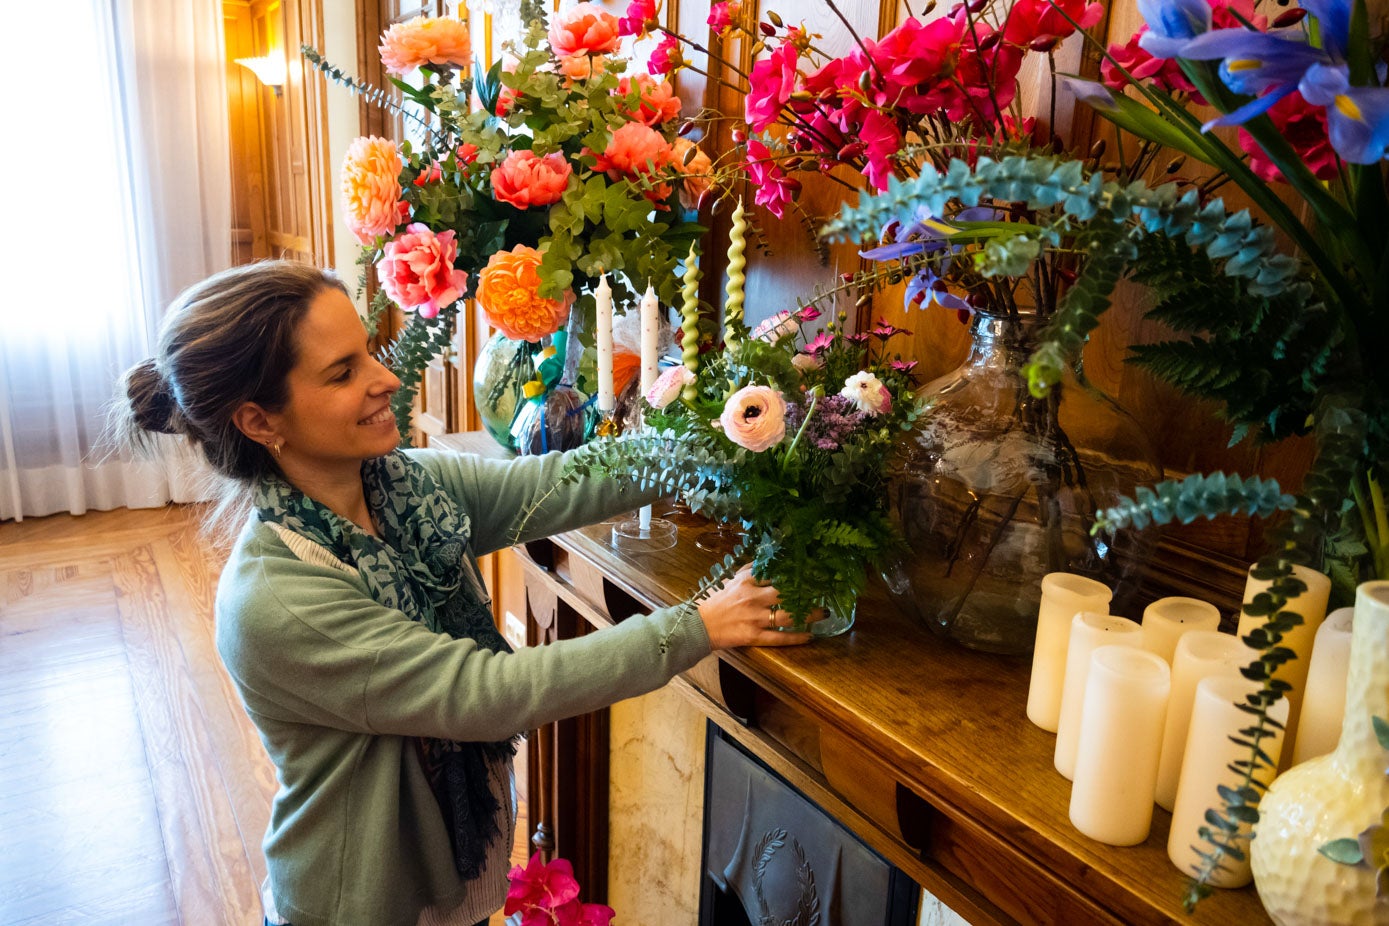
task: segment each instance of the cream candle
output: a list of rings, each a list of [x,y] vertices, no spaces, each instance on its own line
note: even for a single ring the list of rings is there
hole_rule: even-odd
[[[1186,633],[1194,631],[1216,631],[1219,626],[1220,617],[1218,609],[1213,605],[1197,599],[1184,597],[1169,597],[1156,600],[1148,605],[1143,614],[1143,647],[1171,664],[1179,638]]]
[[[596,343],[598,388],[597,405],[601,418],[608,418],[615,409],[614,374],[613,319],[612,290],[605,273],[601,273],[598,285],[595,289],[595,339]]]
[[[1174,806],[1197,685],[1205,678],[1216,675],[1241,679],[1240,669],[1249,662],[1247,648],[1236,636],[1213,631],[1191,631],[1181,636],[1177,642],[1172,664],[1172,687],[1163,738],[1156,790],[1156,804],[1170,811]],[[1252,683],[1246,682],[1246,687],[1252,689]]]
[[[1292,572],[1308,587],[1303,593],[1289,600],[1285,608],[1301,615],[1302,623],[1284,636],[1280,645],[1290,649],[1296,657],[1283,664],[1273,673],[1275,678],[1285,681],[1291,686],[1285,697],[1289,700],[1289,725],[1285,732],[1279,768],[1286,768],[1290,765],[1300,719],[1301,704],[1316,632],[1324,620],[1331,587],[1330,578],[1305,566],[1295,565]],[[1259,595],[1266,593],[1273,583],[1269,580],[1257,579],[1250,574],[1243,598],[1245,605],[1239,618],[1238,635],[1242,638],[1267,622],[1267,616],[1247,614],[1248,605]]]
[[[1249,749],[1230,740],[1251,723],[1251,716],[1237,707],[1254,688],[1254,683],[1241,677],[1214,675],[1201,680],[1196,687],[1173,812],[1167,847],[1170,860],[1185,874],[1194,875],[1202,862],[1197,851],[1205,844],[1198,832],[1206,825],[1205,812],[1221,804],[1217,786],[1231,784],[1230,763],[1249,760]],[[1249,863],[1226,856],[1222,865],[1210,882],[1214,886],[1228,888],[1242,887],[1250,881]],[[1276,756],[1281,747],[1282,731],[1270,726],[1273,735],[1263,741],[1265,753]],[[1285,724],[1288,714],[1288,702],[1282,698],[1267,712],[1274,721]],[[1273,780],[1273,769],[1265,766],[1255,777],[1266,786]],[[1246,824],[1236,837],[1248,855],[1249,828]]]
[[[1107,845],[1134,845],[1146,840],[1151,826],[1153,799],[1162,735],[1170,689],[1170,667],[1159,656],[1138,647],[1110,645],[1094,650],[1086,684],[1069,814],[1071,822],[1082,833]]]
[[[1050,573],[1043,577],[1041,584],[1041,596],[1026,712],[1029,720],[1046,731],[1056,732],[1059,719],[1067,650],[1072,620],[1077,613],[1083,611],[1108,614],[1112,591],[1102,583],[1082,576],[1065,573]]]
[[[1344,715],[1354,608],[1339,608],[1328,615],[1316,633],[1306,679],[1292,759],[1294,765],[1333,751],[1339,741]]]
[[[640,335],[640,389],[644,395],[652,386],[657,378],[659,361],[658,350],[660,327],[658,299],[651,283],[649,283],[639,305]],[[639,511],[639,528],[644,534],[650,532],[652,516],[652,505],[645,505]]]
[[[1109,645],[1140,647],[1141,630],[1138,624],[1126,618],[1091,612],[1079,612],[1072,619],[1065,663],[1065,672],[1054,756],[1054,766],[1065,778],[1074,779],[1076,759],[1091,657],[1098,648]]]

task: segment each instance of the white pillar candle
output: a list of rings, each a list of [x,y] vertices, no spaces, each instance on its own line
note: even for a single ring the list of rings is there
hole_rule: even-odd
[[[1138,624],[1125,618],[1090,612],[1078,612],[1072,620],[1065,663],[1065,672],[1054,756],[1055,769],[1068,779],[1074,778],[1080,729],[1091,656],[1098,648],[1109,645],[1140,647],[1141,630]]]
[[[1172,663],[1172,687],[1164,733],[1156,790],[1156,804],[1170,811],[1174,806],[1197,685],[1205,678],[1216,675],[1241,679],[1240,670],[1250,662],[1248,649],[1236,636],[1215,631],[1192,631],[1181,636],[1177,643]]]
[[[1072,619],[1080,611],[1108,614],[1112,591],[1104,584],[1082,576],[1064,573],[1050,573],[1043,577],[1041,584],[1041,597],[1026,713],[1030,721],[1045,730],[1055,732],[1058,727],[1066,658]]]
[[[1292,760],[1294,765],[1331,752],[1339,741],[1344,715],[1354,607],[1339,608],[1329,614],[1316,633],[1306,679]]]
[[[1086,685],[1069,815],[1071,822],[1082,833],[1105,844],[1122,846],[1139,844],[1147,838],[1151,826],[1153,799],[1162,735],[1170,689],[1170,668],[1164,660],[1142,648],[1110,645],[1094,650]]]
[[[1196,689],[1167,846],[1169,858],[1184,873],[1193,876],[1202,864],[1197,852],[1211,848],[1199,835],[1207,811],[1224,806],[1217,789],[1221,785],[1233,787],[1238,783],[1228,766],[1237,761],[1248,761],[1250,749],[1235,744],[1230,738],[1253,723],[1252,716],[1234,705],[1246,702],[1246,696],[1256,689],[1255,683],[1241,677],[1211,676],[1201,680]],[[1228,854],[1210,882],[1214,887],[1240,888],[1251,880],[1248,858],[1249,826],[1245,824],[1236,837],[1247,856],[1245,861],[1237,861]],[[1264,752],[1276,756],[1281,747],[1282,731],[1270,725],[1273,736],[1263,740]],[[1281,698],[1267,713],[1280,724],[1286,721],[1289,704]],[[1274,778],[1274,770],[1265,765],[1255,778],[1266,786]]]
[[[595,333],[597,360],[598,391],[597,404],[600,415],[605,418],[611,415],[615,408],[613,328],[613,311],[612,290],[604,272],[595,290],[596,316]]]
[[[658,349],[660,325],[658,299],[650,282],[641,300],[639,308],[640,332],[640,388],[643,395],[651,388],[658,376]],[[649,504],[639,510],[639,528],[644,534],[651,529],[652,508]]]
[[[1294,575],[1306,584],[1307,590],[1287,603],[1284,608],[1302,616],[1302,623],[1284,636],[1280,645],[1291,650],[1296,656],[1274,671],[1274,677],[1286,682],[1291,686],[1285,697],[1289,700],[1289,724],[1284,737],[1280,768],[1287,768],[1291,761],[1300,718],[1301,703],[1316,633],[1325,617],[1331,586],[1330,578],[1305,566],[1293,566]],[[1267,622],[1267,615],[1253,616],[1242,609],[1237,634],[1242,638]],[[1272,584],[1270,580],[1255,579],[1252,575],[1248,578],[1243,600],[1247,608],[1257,595],[1267,592]]]
[[[1216,631],[1219,626],[1220,617],[1218,609],[1214,605],[1197,599],[1184,597],[1170,597],[1157,600],[1148,605],[1143,614],[1143,647],[1164,659],[1171,665],[1179,638],[1186,633],[1194,631]]]

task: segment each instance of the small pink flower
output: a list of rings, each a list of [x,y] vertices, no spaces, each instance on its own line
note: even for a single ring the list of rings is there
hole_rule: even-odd
[[[823,313],[813,306],[807,305],[797,311],[797,317],[802,322],[808,322],[813,321],[821,317]]]
[[[793,334],[798,330],[799,326],[798,322],[791,311],[783,311],[760,322],[751,332],[752,337],[774,344],[783,338]]]
[[[755,139],[749,139],[746,146],[746,170],[755,188],[754,202],[765,207],[778,218],[783,218],[785,209],[794,199],[795,192],[799,189],[799,183],[788,178],[765,144]]]
[[[741,12],[741,2],[737,0],[728,0],[728,2],[716,2],[711,5],[707,23],[714,31],[722,33],[729,29]]]
[[[561,906],[577,899],[580,889],[569,861],[559,858],[548,864],[544,863],[541,854],[535,853],[524,868],[515,865],[509,873],[510,884],[503,913],[510,916],[531,906],[549,908]]]
[[[594,3],[584,2],[555,15],[549,31],[549,43],[555,55],[560,58],[577,55],[606,54],[617,50],[620,40],[618,18]]]
[[[495,199],[522,209],[538,206],[547,206],[559,201],[565,190],[573,170],[562,153],[557,152],[541,157],[529,150],[513,150],[490,175]]]
[[[740,389],[730,396],[719,419],[719,423],[727,437],[736,444],[754,452],[761,452],[781,442],[786,434],[786,404],[782,394],[767,386],[751,385]]]
[[[678,40],[675,36],[667,34],[659,43],[651,55],[648,62],[648,72],[653,75],[673,73],[685,64]]]
[[[882,415],[891,409],[892,397],[890,390],[871,372],[861,371],[846,379],[844,387],[839,394],[852,401],[862,413],[872,416]]]
[[[633,36],[644,37],[648,31],[658,25],[658,5],[657,0],[631,0],[624,15],[620,20],[619,31],[622,36]]]
[[[695,374],[683,365],[678,365],[669,368],[662,373],[645,393],[644,397],[648,404],[657,409],[663,409],[680,397],[685,386],[694,384],[696,380]]]
[[[822,331],[804,347],[804,352],[809,354],[816,355],[822,353],[830,348],[834,340],[834,336],[828,333]]]
[[[452,266],[458,250],[452,230],[436,234],[422,223],[413,223],[401,234],[385,245],[383,258],[377,263],[378,277],[387,296],[404,310],[417,312],[422,318],[433,318],[443,308],[457,301],[466,289],[468,275]]]
[[[746,98],[746,121],[754,131],[762,131],[777,121],[783,107],[789,102],[791,94],[796,88],[798,53],[796,46],[788,42],[781,45],[767,57],[755,63],[749,77],[749,91]]]

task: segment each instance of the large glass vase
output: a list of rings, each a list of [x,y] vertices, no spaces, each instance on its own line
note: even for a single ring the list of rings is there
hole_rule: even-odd
[[[1131,613],[1138,577],[1155,541],[1155,534],[1123,530],[1114,536],[1091,536],[1095,513],[1138,487],[1161,479],[1161,469],[1137,422],[1101,392],[1071,374],[1044,399],[1030,395],[1023,371],[1040,326],[1032,316],[1002,318],[980,314],[973,321],[971,355],[962,367],[922,387],[930,408],[904,442],[889,475],[890,508],[907,541],[907,551],[883,572],[893,598],[902,609],[944,636],[970,648],[1016,656],[1032,651],[1043,576],[1054,571],[1080,574],[1108,584],[1114,592],[1113,613]]]
[[[512,426],[525,401],[524,387],[535,375],[534,356],[541,349],[538,343],[512,340],[497,332],[484,345],[478,356],[474,369],[473,392],[474,402],[484,429],[503,446],[514,452],[517,448]]]

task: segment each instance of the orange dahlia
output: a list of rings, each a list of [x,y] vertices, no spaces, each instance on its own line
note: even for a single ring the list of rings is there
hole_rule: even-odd
[[[471,66],[471,43],[467,22],[451,17],[418,17],[391,26],[382,34],[379,52],[387,71],[398,76],[403,76],[424,65],[446,66],[465,69]]]
[[[568,290],[562,300],[544,299],[537,294],[541,283],[538,271],[542,257],[538,250],[524,245],[518,245],[510,251],[494,253],[478,276],[477,299],[489,323],[507,337],[515,340],[536,341],[557,331],[565,323],[574,295]]]
[[[375,237],[391,234],[403,218],[408,206],[402,201],[399,179],[402,163],[395,142],[374,136],[356,138],[349,148],[341,170],[340,187],[344,200],[348,227],[362,244],[370,244]]]

